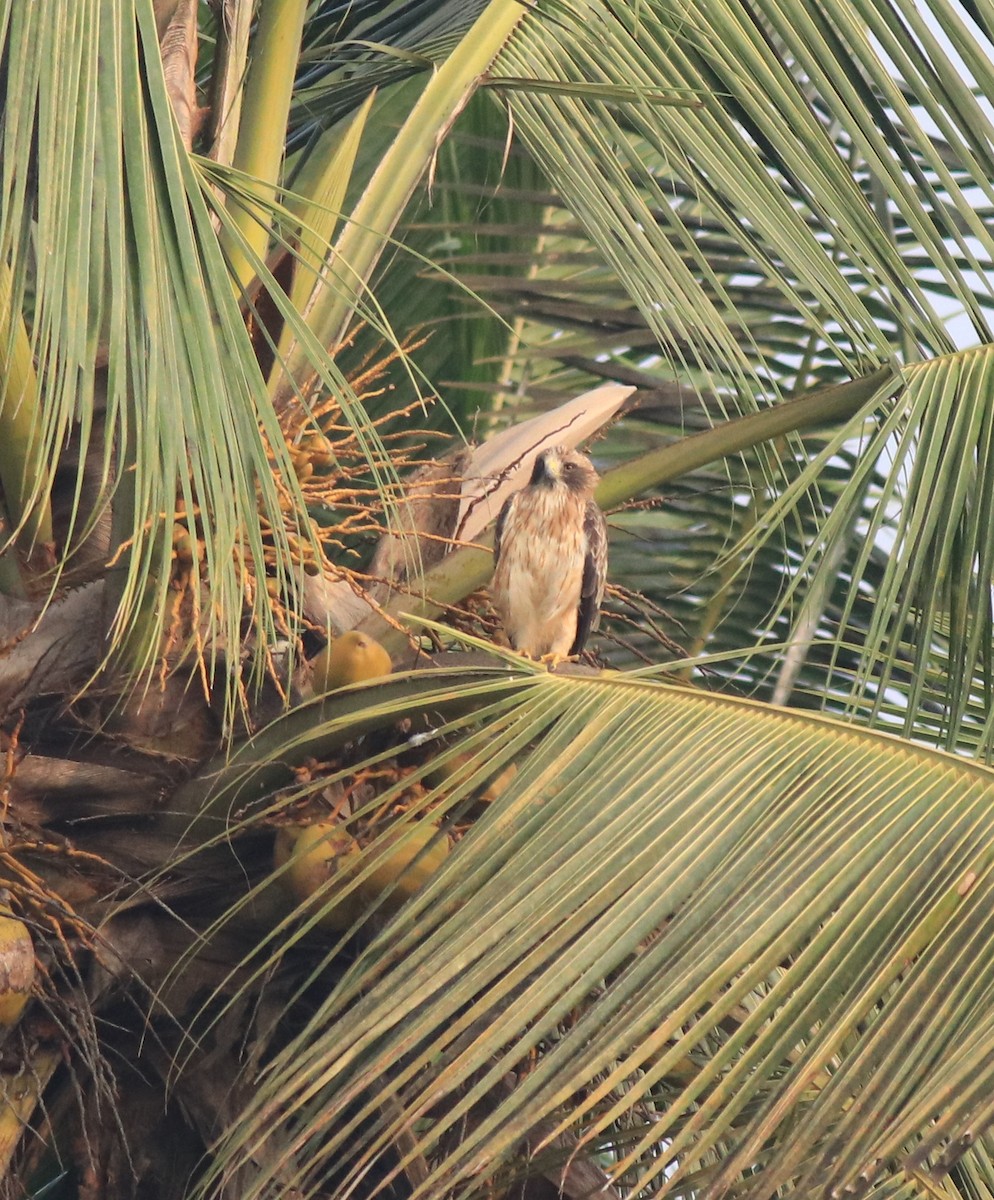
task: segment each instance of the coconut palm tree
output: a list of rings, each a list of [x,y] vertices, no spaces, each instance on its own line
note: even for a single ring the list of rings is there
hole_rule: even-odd
[[[70,5],[4,2],[0,222],[0,736],[2,775],[0,1158],[9,1195],[193,1197],[992,1196],[994,1019],[991,534],[994,9],[964,0],[562,0],[371,4],[326,0],[78,0]],[[590,655],[552,671],[503,649],[486,598],[491,517],[542,444],[592,439],[611,531],[611,593]]]

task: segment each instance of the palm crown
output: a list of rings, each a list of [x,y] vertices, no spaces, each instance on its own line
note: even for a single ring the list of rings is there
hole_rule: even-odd
[[[85,0],[62,6],[11,0],[3,7],[0,404],[0,619],[3,774],[3,1160],[12,1194],[214,1196],[984,1196],[992,1193],[992,990],[991,482],[992,11],[962,0],[411,2]],[[605,620],[585,664],[552,673],[492,644],[493,615],[478,592],[492,570],[490,509],[541,447],[597,433],[626,408],[593,449],[613,544]],[[316,671],[316,641],[351,630]]]

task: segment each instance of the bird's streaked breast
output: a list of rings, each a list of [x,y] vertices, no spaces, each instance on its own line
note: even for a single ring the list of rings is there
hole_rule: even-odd
[[[586,546],[583,522],[586,499],[563,488],[533,487],[519,493],[508,511],[502,535],[500,557],[492,587],[494,602],[513,647],[534,657],[550,654],[567,655],[575,637]]]

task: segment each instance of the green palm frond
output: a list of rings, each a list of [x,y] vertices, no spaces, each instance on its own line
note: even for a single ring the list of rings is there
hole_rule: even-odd
[[[823,518],[793,570],[788,599],[824,572],[839,573],[838,546],[849,556],[845,586],[839,596],[838,625],[844,638],[853,613],[872,594],[873,608],[863,619],[859,665],[849,688],[853,707],[871,720],[892,705],[897,691],[903,695],[905,733],[920,736],[936,726],[934,708],[941,707],[944,744],[954,747],[965,734],[982,757],[991,754],[987,728],[976,741],[964,726],[972,699],[987,696],[991,631],[989,522],[986,516],[990,416],[988,412],[990,347],[982,347],[904,368],[905,386],[889,415],[861,446],[849,483]],[[766,518],[775,528],[781,512],[794,514],[796,496],[821,482],[821,469],[833,448],[831,443],[772,504]]]
[[[40,429],[44,457],[52,466],[66,440],[78,438],[79,461],[96,456],[101,490],[114,494],[114,528],[108,556],[117,562],[107,613],[119,637],[132,627],[150,586],[153,607],[164,607],[169,582],[162,561],[168,561],[177,487],[201,511],[216,603],[207,622],[237,652],[244,583],[237,569],[238,554],[261,558],[257,504],[272,518],[279,510],[267,444],[286,467],[279,430],[269,407],[195,175],[176,132],[164,85],[150,6],[140,6],[137,28],[131,6],[74,5],[71,18],[54,10],[29,14],[18,5],[6,29],[5,56],[28,76],[8,72],[4,151],[5,179],[0,239],[5,257],[14,255],[13,308],[29,315],[32,351],[43,366]],[[79,221],[69,221],[54,208],[69,179]],[[146,632],[139,662],[155,652],[155,638]],[[105,411],[106,437],[100,442],[94,413]],[[35,266],[29,293],[25,268],[30,260]],[[73,114],[71,136],[65,131],[66,113]]]
[[[975,97],[994,90],[990,64],[972,31],[948,5],[935,16],[976,80],[973,91],[963,84],[948,53],[926,26],[915,56],[894,42],[922,25],[911,5],[862,6],[859,26],[848,7],[829,4],[799,18],[778,9],[751,16],[737,6],[650,7],[632,19],[594,4],[556,5],[556,19],[512,38],[500,63],[511,74],[576,85],[575,94],[516,91],[507,100],[525,144],[546,166],[555,188],[552,211],[572,210],[584,229],[561,222],[545,237],[533,277],[492,281],[452,264],[510,315],[586,333],[578,355],[566,336],[538,337],[521,370],[545,354],[550,373],[586,360],[659,379],[715,392],[729,406],[767,402],[798,387],[837,380],[896,354],[910,361],[953,349],[947,326],[952,305],[959,305],[980,338],[989,339],[989,167],[974,134],[990,125]],[[874,720],[889,689],[878,664],[888,653],[882,624],[893,619],[900,640],[914,624],[918,650],[911,674],[924,680],[927,656],[949,636],[954,670],[945,698],[914,691],[906,703],[906,729],[920,735],[917,711],[948,703],[946,745],[957,743],[958,703],[986,673],[983,647],[989,639],[980,508],[967,518],[962,493],[984,441],[934,442],[928,481],[916,484],[907,458],[951,410],[953,392],[926,403],[911,371],[906,399],[914,416],[891,415],[906,431],[900,464],[878,467],[888,431],[861,447],[859,475],[885,470],[886,488],[856,484],[848,497],[826,476],[825,493],[843,499],[826,526],[836,549],[842,527],[854,549],[854,582],[840,612],[841,640],[877,538],[890,522],[889,509],[901,504],[913,539],[926,522],[930,544],[952,554],[967,539],[961,563],[977,562],[976,584],[956,581],[957,599],[935,597],[936,577],[909,591],[903,539],[883,569],[882,591],[854,704]],[[808,585],[829,597],[838,565],[798,507],[799,489],[772,507],[804,582],[791,588],[795,605]],[[639,84],[687,89],[702,101],[696,108],[632,103],[597,104],[588,84]],[[978,359],[971,374],[944,353],[958,413],[984,403],[985,380]],[[768,631],[758,621],[739,623],[742,650]],[[575,172],[576,145],[584,145],[584,180]],[[784,472],[766,458],[764,484]],[[876,709],[866,710],[867,681],[872,675]],[[921,507],[903,491],[905,477],[916,487]]]
[[[739,649],[746,657],[730,664],[737,686],[767,691],[782,666],[780,651],[764,649],[763,642],[816,641],[799,684],[807,702],[986,757],[990,755],[989,704],[991,617],[986,582],[990,575],[987,516],[989,349],[984,347],[905,368],[906,385],[887,419],[868,437],[858,424],[838,433],[806,461],[798,460],[780,495],[770,497],[743,471],[692,476],[669,489],[663,511],[621,515],[615,522],[633,538],[616,537],[618,579],[641,577],[649,596],[672,611],[687,647],[722,654]],[[715,587],[724,589],[715,624],[704,647],[696,645],[697,621],[706,618]],[[820,588],[823,599],[815,611],[806,610],[807,597]]]
[[[343,1196],[362,1179],[396,1176],[415,1161],[431,1166],[411,1195],[480,1195],[529,1145],[563,1165],[559,1133],[625,1186],[671,1195],[727,1187],[758,1197],[789,1186],[799,1194],[952,1165],[969,1147],[961,1135],[990,1121],[990,977],[991,803],[994,776],[983,768],[839,723],[622,676],[567,678],[543,673],[506,678],[500,704],[451,725],[468,764],[408,812],[403,829],[428,812],[457,829],[467,800],[515,758],[520,766],[427,884],[369,944],[263,1072],[255,1097],[221,1149],[219,1172],[266,1159],[246,1195],[267,1195],[276,1183]],[[368,714],[408,711],[400,678]],[[455,677],[447,692],[472,705],[480,687]],[[363,860],[372,868],[386,843],[372,842]],[[311,745],[321,745],[321,726],[310,726]]]
[[[505,115],[479,94],[470,100],[451,136],[442,144],[433,162],[431,179],[416,191],[371,283],[377,311],[365,313],[365,321],[343,353],[344,360],[360,362],[376,351],[377,342],[406,330],[417,343],[384,381],[400,386],[406,373],[413,372],[426,396],[435,391],[445,402],[424,418],[428,426],[451,433],[454,419],[469,435],[476,412],[489,403],[484,385],[495,385],[509,344],[512,321],[496,314],[492,296],[483,297],[470,281],[453,274],[449,268],[460,253],[512,249],[528,260],[539,235],[526,226],[503,233],[527,212],[539,213],[541,205],[521,198],[518,188],[534,186],[541,176],[535,164],[519,151],[502,160],[502,149],[508,133]],[[419,92],[408,85],[375,101],[359,153],[356,171],[361,180],[382,148],[382,130],[401,118]],[[514,268],[496,263],[483,268],[487,275],[510,272]],[[580,386],[561,394],[564,398],[586,389]],[[517,182],[513,196],[507,193],[509,180]],[[371,411],[377,413],[385,406],[372,402]]]
[[[514,96],[526,142],[549,163],[560,188],[604,250],[624,244],[632,257],[625,267],[613,256],[620,277],[644,277],[646,293],[632,296],[644,311],[648,300],[700,312],[735,329],[735,308],[720,299],[705,302],[704,287],[717,283],[711,263],[697,249],[695,231],[664,186],[671,179],[702,217],[736,245],[753,251],[753,267],[805,321],[820,322],[826,345],[841,350],[827,321],[852,344],[849,370],[886,352],[887,341],[865,305],[878,302],[894,313],[903,336],[939,351],[950,347],[944,324],[928,297],[929,285],[914,276],[902,254],[919,247],[950,292],[964,305],[985,339],[983,267],[990,262],[990,235],[963,188],[968,184],[988,193],[986,166],[974,150],[976,132],[988,121],[954,75],[934,38],[927,39],[927,74],[905,54],[894,61],[909,72],[904,95],[890,64],[847,7],[828,3],[813,16],[792,8],[749,15],[736,5],[649,6],[637,16],[610,15],[596,5],[558,5],[558,19],[509,44],[507,58],[519,53],[534,75],[579,80],[615,80],[622,60],[631,78],[692,90],[702,100],[699,109],[632,104],[621,118],[583,104]],[[561,128],[571,128],[570,142],[585,138],[605,177],[584,187],[570,175]],[[862,6],[861,16],[884,44],[882,25],[907,19],[906,4]],[[692,285],[667,259],[675,251],[690,257],[701,283]],[[970,58],[981,88],[990,82],[990,64],[977,53]],[[617,196],[615,212],[593,206],[595,195]],[[607,132],[619,153],[607,156],[594,140]],[[692,343],[708,346],[706,330],[687,324]],[[905,229],[917,245],[895,244]],[[648,169],[657,161],[664,174],[660,182]],[[939,138],[925,131],[931,120],[940,127]],[[658,330],[658,319],[645,312],[647,322]]]
[[[73,442],[78,469],[68,527],[60,533],[60,556],[89,533],[88,514],[74,515],[89,471],[113,516],[109,547],[108,635],[124,649],[129,671],[145,669],[155,660],[171,603],[170,569],[177,497],[198,526],[190,535],[210,583],[210,600],[194,638],[200,646],[224,646],[229,664],[241,659],[243,609],[248,604],[259,636],[251,639],[257,678],[281,632],[264,588],[251,586],[267,556],[260,527],[273,532],[277,581],[292,613],[303,581],[293,545],[314,539],[278,416],[314,380],[330,392],[370,461],[377,489],[385,455],[374,425],[319,337],[328,303],[340,314],[330,321],[339,330],[347,312],[334,288],[320,288],[303,324],[258,255],[213,195],[222,168],[207,170],[188,155],[175,127],[162,74],[151,4],[141,3],[135,28],[120,4],[108,15],[96,3],[77,6],[69,20],[56,13],[29,15],[18,6],[7,26],[7,58],[18,66],[7,73],[4,162],[30,164],[30,170],[7,169],[0,242],[13,265],[8,307],[9,340],[16,350],[16,315],[24,312],[41,383],[35,431],[21,475],[32,480],[29,498],[11,489],[11,524],[34,542],[51,540],[38,521],[64,444]],[[214,223],[218,221],[227,250],[247,257],[293,334],[274,407],[234,293]],[[425,160],[408,162],[410,177],[390,209],[370,185],[363,193],[376,210],[377,229],[368,228],[361,212],[340,237],[358,239],[367,247],[364,265],[339,248],[349,265],[345,291],[353,299],[406,205],[407,193],[425,167],[439,129],[426,123],[420,128]],[[66,223],[51,206],[64,178],[73,178],[73,204],[88,220]],[[112,33],[106,47],[107,67],[99,70],[95,50],[105,18]],[[64,137],[62,110],[76,114],[72,139]],[[59,575],[42,575],[28,590],[53,588]],[[229,679],[228,712],[235,703],[237,680]],[[265,199],[248,179],[253,204]],[[472,69],[460,86],[472,92]],[[17,461],[4,470],[16,480]],[[29,411],[26,391],[19,418]]]
[[[360,6],[340,0],[323,0],[310,15],[305,29],[301,66],[295,92],[296,102],[289,145],[291,151],[331,126],[359,104],[372,89],[390,87],[415,74],[425,74],[445,59],[466,35],[485,6],[484,0],[419,0]]]

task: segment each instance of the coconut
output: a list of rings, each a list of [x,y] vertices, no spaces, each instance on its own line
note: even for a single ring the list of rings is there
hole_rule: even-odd
[[[178,561],[186,566],[194,562],[194,549],[192,537],[186,525],[174,521],[172,539],[173,551]]]
[[[336,458],[333,445],[323,433],[309,433],[302,438],[299,445],[299,449],[316,468],[323,470],[331,470],[336,464]]]
[[[517,763],[510,762],[495,776],[488,782],[486,786],[479,794],[479,799],[488,803],[497,800],[514,780],[518,772]]]
[[[444,759],[440,756],[432,761],[429,769],[425,776],[426,782],[434,787],[442,787],[449,783],[455,775],[466,768],[476,755],[472,751],[460,751]]]
[[[380,643],[368,635],[353,631],[349,631],[329,643],[312,661],[312,679],[314,691],[319,694],[347,685],[365,681],[390,674],[392,665],[389,654]]]
[[[362,912],[356,892],[336,898],[336,894],[351,876],[360,849],[355,839],[336,822],[320,822],[306,827],[287,826],[280,829],[274,842],[274,863],[277,868],[285,867],[279,877],[282,886],[299,905],[306,907],[307,915],[320,912],[319,923],[322,927],[339,932],[349,928]]]
[[[435,787],[443,787],[452,782],[456,773],[466,769],[473,761],[478,759],[478,751],[459,751],[446,760],[433,762],[430,769],[426,774],[426,782]],[[477,792],[478,799],[488,803],[497,799],[515,778],[519,767],[512,762],[507,764]]]
[[[392,829],[374,844],[373,853],[379,860],[374,870],[359,883],[359,893],[371,903],[387,893],[384,903],[391,908],[397,908],[420,890],[441,867],[448,856],[451,846],[449,836],[440,834],[438,827],[428,822],[418,822],[405,827]],[[385,858],[379,857],[385,849],[389,852]]]
[[[14,1025],[21,1015],[28,1001],[35,975],[35,957],[33,943],[28,929],[24,922],[14,916],[8,907],[0,905],[0,1026],[8,1027]]]

